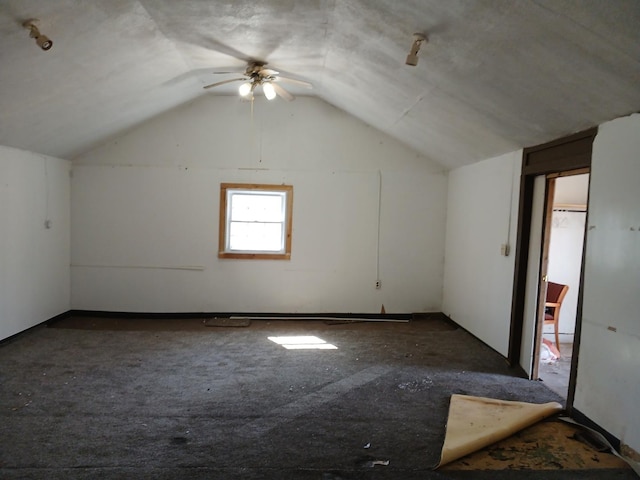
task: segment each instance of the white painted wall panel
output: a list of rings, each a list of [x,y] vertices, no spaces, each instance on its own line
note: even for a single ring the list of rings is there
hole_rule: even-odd
[[[70,309],[70,218],[69,207],[70,201],[69,162],[59,159],[6,147],[0,146],[0,339],[14,335]],[[51,228],[45,228],[45,220],[51,220]]]
[[[638,399],[640,399],[640,386],[639,369],[640,343],[638,336],[612,332],[603,326],[601,322],[594,323],[587,317],[583,317],[576,395],[574,406],[581,412],[636,451],[640,451],[640,422],[638,418]]]
[[[589,224],[587,233],[583,309],[583,326],[575,403],[575,407],[634,449],[640,452],[640,416],[637,411],[640,394],[640,190],[640,115],[636,114],[601,125],[594,141],[589,206]]]
[[[363,123],[314,98],[298,98],[294,103],[256,101],[253,120],[248,105],[233,97],[208,97],[155,119],[74,161],[72,187],[72,306],[77,309],[140,311],[379,312],[383,303],[388,312],[437,311],[441,309],[447,177],[434,163]],[[218,260],[219,186],[221,182],[286,183],[294,186],[293,237],[291,261]],[[380,191],[380,290],[375,289],[378,266],[378,200]]]
[[[455,321],[502,354],[507,355],[513,279],[514,253],[507,257],[501,256],[500,244],[509,243],[515,248],[520,166],[522,155],[521,150],[449,172],[447,225],[443,311]]]

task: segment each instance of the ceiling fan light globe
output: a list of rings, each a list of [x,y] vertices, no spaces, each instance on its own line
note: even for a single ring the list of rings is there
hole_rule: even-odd
[[[272,84],[270,83],[266,83],[263,85],[263,89],[265,97],[269,100],[273,100],[276,96],[276,92]]]
[[[239,94],[244,97],[248,95],[251,91],[251,83],[247,82],[242,84],[241,84],[238,90]]]

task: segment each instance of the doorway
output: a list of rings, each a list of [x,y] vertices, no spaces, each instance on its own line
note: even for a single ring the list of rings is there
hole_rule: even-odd
[[[541,271],[542,284],[539,293],[545,300],[544,307],[540,301],[537,321],[533,373],[531,378],[545,382],[546,386],[566,400],[568,394],[577,317],[578,297],[584,245],[589,183],[589,173],[568,172],[566,173],[549,175],[547,179],[547,215],[544,221],[546,235],[543,236]],[[554,306],[559,300],[561,304]]]
[[[545,229],[544,219],[552,219],[553,203],[548,197],[549,185],[555,186],[555,179],[571,173],[588,173],[591,165],[592,144],[597,133],[597,127],[568,137],[524,150],[520,187],[517,234],[508,357],[509,364],[520,369],[528,378],[537,378],[538,348],[538,325],[542,331],[542,324],[538,320],[538,312],[544,312],[545,306],[546,283],[542,282],[541,267],[543,259],[543,238],[550,235],[550,228]],[[581,268],[577,294],[576,319],[572,348],[571,367],[568,390],[566,394],[565,408],[570,415],[572,411],[580,340],[580,320],[582,316],[582,299],[583,291],[581,287],[584,270]]]

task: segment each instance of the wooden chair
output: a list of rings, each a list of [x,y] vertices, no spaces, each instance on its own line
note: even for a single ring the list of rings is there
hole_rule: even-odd
[[[559,335],[559,319],[562,303],[568,291],[569,286],[548,281],[547,288],[545,308],[544,324],[554,324],[555,341],[556,347],[560,352]]]

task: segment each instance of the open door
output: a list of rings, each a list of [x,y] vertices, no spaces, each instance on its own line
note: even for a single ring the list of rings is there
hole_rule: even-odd
[[[545,314],[545,308],[548,280],[548,269],[551,233],[553,203],[555,192],[555,178],[546,178],[546,190],[543,222],[542,245],[542,252],[540,262],[540,269],[539,282],[537,291],[535,331],[534,340],[532,347],[533,351],[533,361],[531,369],[531,378],[535,380],[539,380],[539,374],[540,356],[542,344],[542,336]]]

